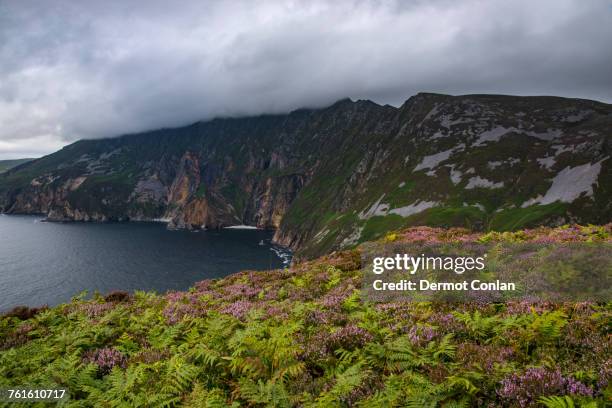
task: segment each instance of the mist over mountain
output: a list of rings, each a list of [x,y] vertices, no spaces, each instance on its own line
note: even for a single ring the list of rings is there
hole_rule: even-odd
[[[324,107],[345,96],[399,107],[407,96],[426,91],[448,94],[485,93],[524,95],[554,95],[612,102],[612,46],[612,8],[607,0],[482,1],[478,0],[382,1],[343,0],[279,1],[275,2],[184,0],[179,7],[166,1],[148,0],[145,8],[139,1],[109,0],[0,1],[0,160],[43,156],[79,139],[92,139],[180,125],[222,116],[250,116],[267,113],[285,113],[301,107]]]

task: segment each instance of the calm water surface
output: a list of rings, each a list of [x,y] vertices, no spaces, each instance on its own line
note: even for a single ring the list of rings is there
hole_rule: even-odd
[[[53,223],[41,222],[42,217],[0,215],[0,312],[20,304],[34,306],[44,304],[53,305],[64,302],[84,290],[106,292],[117,289],[132,291],[137,290],[154,290],[158,292],[187,289],[195,282],[203,279],[220,277],[246,269],[259,270],[283,267],[281,255],[288,259],[288,253],[270,244],[272,232],[257,230],[231,230],[194,232],[166,230],[165,225],[158,223],[129,223],[107,224],[79,223]]]

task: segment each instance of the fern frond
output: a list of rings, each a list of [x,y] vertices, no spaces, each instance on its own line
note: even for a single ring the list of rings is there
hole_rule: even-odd
[[[538,401],[548,408],[575,408],[575,404],[571,397],[567,396],[560,396],[540,397]]]
[[[341,400],[341,398],[345,396],[358,386],[360,385],[365,375],[366,374],[362,368],[362,363],[360,362],[351,366],[342,373],[336,375],[335,382],[332,388],[318,397],[316,402],[318,406],[325,407],[337,405]]]

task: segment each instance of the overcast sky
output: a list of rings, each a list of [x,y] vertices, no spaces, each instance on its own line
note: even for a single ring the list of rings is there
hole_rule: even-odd
[[[543,94],[587,98],[612,103],[612,0],[451,1],[277,1],[273,2],[237,1],[168,1],[0,0],[0,159],[42,156],[78,139],[104,137],[163,127],[182,125],[216,116],[231,116],[288,111],[301,107],[323,106],[343,97],[398,105],[416,92],[466,93]]]

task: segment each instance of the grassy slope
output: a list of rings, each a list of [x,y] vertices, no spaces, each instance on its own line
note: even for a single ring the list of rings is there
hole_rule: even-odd
[[[5,160],[0,160],[0,173],[2,173],[8,170],[17,166],[31,161],[35,159],[29,158],[24,158],[26,159]]]
[[[0,319],[0,386],[25,385],[68,387],[72,397],[67,406],[296,406],[395,406],[460,403],[485,406],[532,404],[539,396],[569,394],[574,401],[591,401],[590,393],[601,404],[610,398],[611,355],[610,326],[612,311],[610,304],[535,304],[517,303],[482,305],[470,304],[391,303],[373,305],[360,299],[359,250],[337,253],[284,270],[239,273],[223,279],[198,282],[190,291],[160,295],[139,292],[133,295],[119,293],[90,300],[75,298],[72,302],[27,316],[33,312],[25,309]],[[522,240],[545,236],[561,240],[610,240],[611,225],[604,227],[575,228],[486,235],[488,240]],[[410,240],[417,236],[428,239],[454,241],[467,233],[463,231],[422,228],[393,234],[389,239]]]
[[[486,143],[476,146],[463,132],[469,134],[470,124],[454,125],[452,136],[433,140],[426,137],[440,130],[439,118],[424,119],[436,103],[447,103],[447,114],[461,101],[433,94],[415,105],[408,104],[400,109],[408,117],[416,118],[415,123],[422,121],[421,133],[414,129],[416,137],[389,141],[380,134],[375,141],[383,146],[390,145],[394,146],[379,164],[366,188],[333,204],[334,200],[348,183],[356,165],[350,156],[343,155],[341,160],[332,157],[323,177],[314,179],[298,198],[283,221],[285,228],[298,230],[306,225],[313,232],[309,240],[297,253],[303,257],[314,257],[337,248],[344,238],[358,228],[363,228],[359,243],[382,237],[391,229],[420,225],[428,225],[448,228],[458,226],[483,230],[496,230],[509,231],[541,225],[558,225],[560,219],[597,223],[608,222],[607,196],[611,190],[603,181],[609,179],[609,168],[605,161],[594,203],[578,200],[571,204],[559,203],[543,206],[538,205],[522,208],[522,204],[530,198],[545,194],[550,187],[553,175],[567,166],[571,167],[590,161],[584,152],[565,153],[559,156],[553,169],[544,169],[535,159],[553,154],[552,144],[519,134],[504,138],[495,143]],[[548,110],[567,108],[566,101],[556,98],[526,98],[509,99],[482,95],[475,98],[497,111],[498,124],[507,127],[517,126],[511,118],[518,111],[534,111],[538,106]],[[436,202],[436,207],[405,218],[393,214],[360,220],[353,216],[375,203],[384,194],[383,202],[395,208],[420,201]],[[451,149],[460,143],[466,144],[469,148],[455,152],[432,172],[427,168],[417,171],[412,170],[424,156]],[[504,184],[504,188],[495,189],[483,188],[466,189],[471,169],[481,177]],[[461,182],[453,183],[450,177],[449,163],[462,172]],[[333,217],[308,219],[308,214],[330,213],[330,209],[337,211]],[[533,120],[540,125],[548,120],[552,126],[559,126],[560,122],[551,121],[545,115]],[[355,144],[377,152],[377,145],[368,145],[368,138],[364,139]],[[578,126],[567,129],[569,135],[581,131]],[[323,239],[312,239],[314,235],[327,230]],[[503,163],[495,168],[489,167],[489,161]],[[336,174],[337,178],[328,178],[327,174]],[[574,139],[567,137],[568,144]],[[462,112],[456,118],[464,117]]]

